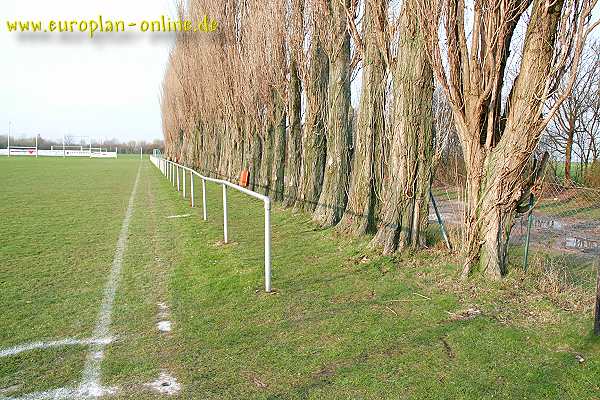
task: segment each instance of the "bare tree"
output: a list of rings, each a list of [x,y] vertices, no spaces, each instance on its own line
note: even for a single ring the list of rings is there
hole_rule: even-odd
[[[597,94],[600,77],[600,61],[598,61],[598,54],[590,48],[580,65],[571,94],[561,105],[547,129],[547,142],[555,152],[564,155],[564,180],[566,185],[572,185],[572,160],[574,151],[581,166],[588,163],[589,155],[595,144],[595,132],[598,122],[594,117],[594,98]],[[562,90],[567,82],[562,82]]]
[[[399,248],[418,248],[425,244],[425,231],[428,221],[429,193],[433,152],[433,125],[432,114],[433,74],[425,49],[425,36],[422,25],[417,17],[417,2],[413,0],[404,0],[399,21],[399,42],[394,75],[394,101],[392,119],[388,172],[383,185],[381,220],[372,244],[383,247],[384,253],[390,253]]]
[[[367,230],[375,225],[375,216],[377,197],[381,190],[383,150],[382,142],[385,131],[385,117],[384,113],[387,81],[387,69],[386,62],[389,44],[387,39],[388,31],[388,0],[365,0],[364,15],[362,24],[363,32],[361,39],[356,31],[354,35],[357,49],[361,52],[363,66],[361,95],[357,118],[352,172],[350,182],[347,208],[340,223],[339,229],[356,235],[365,234]],[[352,30],[354,17],[348,9],[349,25]]]
[[[326,161],[322,187],[318,203],[314,211],[313,220],[324,226],[331,226],[336,224],[342,217],[347,201],[348,179],[350,172],[350,155],[351,135],[349,122],[350,96],[350,36],[346,26],[346,10],[350,5],[350,0],[329,0],[325,16],[328,28],[320,33],[324,36],[325,47],[329,60],[329,73],[326,104],[328,109],[326,124]]]
[[[302,49],[305,37],[304,20],[304,0],[290,0],[290,8],[287,34],[289,65],[288,108],[289,132],[288,149],[288,153],[285,195],[284,205],[289,207],[294,205],[299,195],[298,191],[300,182],[302,162],[302,92],[301,65],[304,57]]]
[[[320,196],[324,174],[326,150],[325,128],[328,112],[326,105],[327,101],[327,90],[329,78],[329,61],[324,49],[323,38],[323,32],[326,28],[322,16],[325,11],[321,1],[310,1],[307,15],[309,20],[308,24],[310,28],[307,63],[305,77],[305,85],[306,111],[304,127],[303,131],[301,176],[298,200],[296,206],[300,209],[311,212],[315,210]]]
[[[419,17],[425,28],[428,50],[436,77],[450,101],[466,164],[466,186],[465,259],[463,276],[467,276],[477,266],[491,278],[497,278],[506,272],[509,235],[519,206],[526,199],[539,172],[532,169],[531,157],[545,128],[573,87],[577,75],[572,71],[578,65],[586,37],[596,24],[589,24],[591,12],[597,0],[503,0],[492,2],[477,0],[470,2],[472,13],[467,13],[464,0],[419,0]],[[506,71],[511,51],[519,54],[515,80],[511,87]],[[558,96],[552,97],[564,74],[568,75],[565,87]],[[522,43],[519,43],[518,27],[520,23],[526,28]]]

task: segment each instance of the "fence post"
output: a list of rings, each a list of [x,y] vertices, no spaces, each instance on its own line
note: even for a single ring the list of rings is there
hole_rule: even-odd
[[[600,261],[596,261],[597,273],[596,299],[594,319],[594,333],[596,336],[600,336]]]
[[[524,253],[524,271],[526,272],[528,268],[529,244],[530,246],[530,234],[533,220],[533,216],[532,212],[534,204],[534,195],[530,193],[529,203],[528,218],[528,222],[526,240]]]
[[[270,211],[270,201],[267,197],[264,202],[265,216],[265,247],[264,251],[265,285],[265,290],[267,293],[271,292],[271,234]]]
[[[227,214],[227,186],[224,184],[222,185],[223,189],[223,215],[224,235],[224,243],[228,243],[228,235]]]
[[[192,209],[194,206],[194,178],[193,173],[194,172],[190,171],[190,191],[191,205]]]
[[[176,172],[177,186],[177,190],[179,193],[180,189],[180,181],[179,166],[176,166]]]
[[[452,246],[450,241],[442,219],[437,207],[437,205],[434,197],[431,191],[429,192],[431,201],[438,221],[443,238],[446,243],[448,250],[452,251]]]
[[[186,169],[182,168],[182,172],[183,186],[183,197],[185,200],[186,196],[186,175],[185,170]]]
[[[202,178],[202,188],[203,208],[203,218],[206,222],[207,218],[207,211],[206,192],[206,183],[204,178]]]

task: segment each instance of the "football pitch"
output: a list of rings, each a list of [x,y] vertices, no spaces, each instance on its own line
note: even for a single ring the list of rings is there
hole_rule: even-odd
[[[170,365],[168,342],[156,325],[159,320],[169,321],[167,292],[164,280],[165,266],[159,263],[156,229],[158,214],[170,212],[156,204],[156,194],[149,189],[158,177],[149,163],[132,157],[116,160],[29,158],[0,159],[0,173],[3,189],[0,193],[0,208],[3,222],[0,234],[2,267],[0,271],[1,298],[0,333],[0,397],[53,398],[83,397],[130,391],[152,393],[153,385],[149,375],[147,385],[120,387],[135,370],[152,371],[157,379]],[[125,355],[120,345],[147,347],[146,358],[140,354],[128,361],[133,367],[120,370],[107,382],[101,371]],[[174,382],[160,390],[176,390],[178,383]],[[119,383],[119,374],[125,379]]]
[[[222,187],[207,183],[208,222],[202,220],[201,185],[196,181],[194,209],[147,158],[73,159],[2,157],[0,167],[0,399],[151,399],[155,398],[230,399],[533,398],[593,398],[598,394],[599,342],[589,335],[590,315],[563,309],[537,296],[537,289],[518,286],[524,293],[514,293],[515,280],[474,289],[477,283],[456,284],[460,268],[442,252],[382,257],[368,247],[368,238],[351,239],[317,227],[305,214],[273,207],[273,293],[264,293],[263,258],[263,203],[230,190],[229,195],[229,244],[223,244]]]

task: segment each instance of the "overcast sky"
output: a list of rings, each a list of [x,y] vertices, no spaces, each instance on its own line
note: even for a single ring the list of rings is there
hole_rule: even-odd
[[[10,120],[13,134],[18,136],[39,134],[44,137],[58,139],[63,135],[90,136],[95,141],[113,138],[124,140],[151,140],[162,137],[159,97],[160,88],[169,53],[174,41],[173,34],[154,34],[137,32],[125,34],[100,34],[91,40],[83,33],[8,33],[6,21],[23,20],[48,20],[96,19],[98,15],[116,20],[135,21],[159,19],[161,15],[175,16],[175,0],[0,0],[0,47],[2,51],[0,67],[0,134],[6,134]],[[354,94],[360,86],[360,73],[353,85]],[[599,7],[595,8],[595,16],[600,17]],[[359,101],[354,95],[353,104]]]
[[[42,137],[61,138],[63,134],[90,136],[98,140],[113,138],[124,140],[150,140],[162,137],[159,97],[160,87],[168,56],[175,37],[166,33],[154,34],[137,32],[129,34],[106,34],[90,39],[83,33],[35,33],[25,34],[9,33],[5,22],[16,19],[50,20],[95,19],[100,14],[107,18],[137,21],[158,19],[162,15],[171,16],[175,14],[174,0],[0,0],[0,48],[2,52],[0,67],[0,134],[5,134],[11,120],[13,133],[19,135],[39,133]]]

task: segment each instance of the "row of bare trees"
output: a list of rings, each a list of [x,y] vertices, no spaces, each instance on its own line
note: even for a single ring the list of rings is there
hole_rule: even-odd
[[[250,171],[250,187],[264,192],[283,205],[310,212],[317,223],[354,235],[375,232],[372,244],[387,253],[424,247],[433,169],[449,145],[459,146],[466,170],[465,199],[464,276],[478,268],[494,279],[506,272],[508,238],[514,217],[528,196],[544,162],[534,163],[531,158],[547,126],[576,85],[577,73],[587,36],[595,26],[590,14],[597,0],[471,0],[274,0],[190,0],[179,8],[183,17],[200,18],[207,13],[220,23],[215,34],[179,34],[171,55],[162,93],[162,113],[167,156],[210,173],[235,179],[244,168]],[[459,143],[450,138],[455,131]]]

